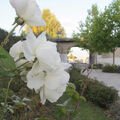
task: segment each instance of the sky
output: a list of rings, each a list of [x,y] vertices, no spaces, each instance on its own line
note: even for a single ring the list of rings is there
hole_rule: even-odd
[[[83,50],[82,48],[76,47],[72,47],[68,55],[69,56],[72,52],[72,56],[73,55],[79,58],[82,58],[87,57],[85,58],[89,57],[89,50]],[[77,52],[76,53],[76,51],[77,51]]]
[[[77,27],[79,26],[79,22],[81,21],[85,22],[84,21],[87,15],[87,10],[91,8],[92,4],[97,4],[99,9],[102,10],[100,11],[104,10],[104,7],[108,5],[113,1],[111,0],[37,0],[37,4],[38,3],[41,10],[48,8],[52,11],[51,12],[55,14],[57,18],[60,22],[66,31],[67,37],[71,37],[73,32],[73,31],[77,31]],[[9,0],[1,0],[0,5],[0,28],[2,28],[8,31],[10,31],[12,28],[12,24],[14,21],[14,19],[16,16],[15,10],[12,7],[9,2]],[[19,28],[16,31],[18,35],[19,33]]]

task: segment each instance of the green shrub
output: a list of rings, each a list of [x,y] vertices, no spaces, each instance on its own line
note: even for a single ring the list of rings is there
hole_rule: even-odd
[[[90,80],[87,85],[87,87],[85,91],[85,95],[86,99],[87,99],[92,102],[100,106],[100,107],[107,108],[108,108],[110,104],[114,103],[117,99],[118,95],[117,90],[113,89],[115,88],[105,86],[105,85],[101,83],[96,80]]]
[[[110,104],[114,103],[117,99],[118,98],[118,94],[117,90],[113,89],[115,88],[105,86],[104,84],[99,82],[100,81],[94,80],[89,79],[88,84],[87,82],[87,86],[84,93],[84,97],[89,101],[93,102],[94,104],[99,105],[99,106],[104,108],[108,108]],[[70,72],[70,82],[74,83],[76,85],[76,89],[80,94],[81,92],[83,87],[84,81],[85,79],[86,81],[86,76],[82,75],[80,75],[82,74],[75,69],[72,69]]]
[[[111,105],[110,109],[110,113],[113,117],[114,115],[116,119],[114,120],[120,120],[120,100],[116,101],[113,105]]]
[[[119,66],[115,65],[105,65],[102,70],[104,72],[115,73],[119,73]]]
[[[92,64],[94,65],[90,65],[89,68],[92,69],[102,69],[103,67],[103,65],[101,64]]]

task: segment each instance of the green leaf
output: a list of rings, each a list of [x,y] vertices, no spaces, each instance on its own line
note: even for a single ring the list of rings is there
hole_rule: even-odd
[[[79,97],[79,93],[78,92],[74,92],[74,93],[72,97],[74,100],[78,101],[80,96]]]
[[[10,71],[16,69],[16,67],[15,63],[13,59],[5,49],[0,46],[0,72],[6,71]]]
[[[17,103],[14,105],[20,108],[23,108],[24,106],[25,105],[21,102]]]
[[[63,104],[56,104],[56,106],[64,107],[67,106],[68,103],[70,102],[71,98],[67,99]]]
[[[86,98],[82,96],[80,96],[80,100],[84,102],[86,102]]]
[[[69,83],[67,87],[67,88],[75,90],[76,88],[76,87],[73,83]]]
[[[61,111],[63,114],[64,115],[68,114],[67,113],[67,111],[65,107],[63,107],[62,106]]]
[[[14,111],[10,106],[8,109],[13,115]]]
[[[4,55],[0,55],[0,58],[6,58],[6,56]]]
[[[78,101],[80,96],[79,95],[79,94],[76,90],[76,88],[74,84],[71,83],[69,84],[68,85],[65,93],[71,97],[76,101]]]
[[[33,101],[27,98],[23,98],[22,102],[23,101],[26,102],[30,102]]]
[[[36,120],[48,120],[48,119],[41,117],[39,118],[34,119]]]

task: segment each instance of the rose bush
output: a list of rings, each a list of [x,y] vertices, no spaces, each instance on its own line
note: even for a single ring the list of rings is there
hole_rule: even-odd
[[[37,93],[40,93],[40,96],[42,104],[45,104],[45,101],[48,100],[51,102],[56,102],[62,95],[66,89],[69,79],[69,74],[65,71],[71,66],[68,64],[62,63],[60,57],[59,53],[57,52],[56,43],[51,42],[46,40],[46,32],[41,33],[37,38],[33,33],[31,29],[29,29],[29,33],[28,33],[25,41],[20,41],[13,45],[10,50],[10,54],[14,59],[16,61],[16,65],[17,67],[25,64],[26,63],[27,63],[32,66],[31,67],[27,72],[24,67],[22,67],[21,74],[22,75],[23,71],[26,71],[26,78],[27,85],[30,89],[34,89]],[[11,5],[15,8],[17,15],[27,24],[37,26],[45,25],[45,23],[41,16],[41,12],[35,0],[20,0],[22,1],[16,0],[10,0]]]

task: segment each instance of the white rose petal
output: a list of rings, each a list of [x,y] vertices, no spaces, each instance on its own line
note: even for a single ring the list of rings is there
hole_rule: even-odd
[[[21,80],[22,80],[27,83],[26,78],[26,74],[29,72],[24,69],[20,72]]]
[[[57,89],[58,87],[66,84],[67,83],[68,83],[69,78],[69,74],[67,72],[63,71],[59,70],[61,71],[51,72],[50,73],[48,72],[46,77],[45,78],[45,86],[50,89],[53,90]]]
[[[62,65],[64,70],[68,70],[72,65],[68,63],[61,63],[61,67]]]
[[[45,68],[45,70],[47,70],[51,71],[57,69],[57,67],[60,62],[60,58],[58,53],[51,48],[52,49],[47,48],[47,45],[46,47],[40,48],[37,49],[36,54],[37,57],[41,65],[42,64]]]
[[[27,38],[27,40],[23,42],[23,51],[24,55],[28,61],[32,61],[31,60],[33,61],[35,58],[35,57],[34,53],[35,55],[34,50],[34,42],[36,38],[35,38],[34,34],[30,31],[29,35],[28,33],[26,40]]]
[[[40,93],[41,103],[44,104],[45,104],[45,103],[47,99],[44,92],[44,86],[40,88]]]
[[[37,62],[35,63],[34,64],[31,70],[28,72],[27,77],[27,86],[31,89],[33,89],[33,87],[36,91],[42,87],[44,83],[44,74],[41,70]]]
[[[23,42],[20,41],[16,43],[10,48],[10,52],[9,52],[12,57],[13,57],[15,61],[19,59],[20,55],[22,52],[22,46]]]
[[[51,102],[53,102],[51,103],[55,102],[62,96],[66,89],[66,85],[62,85],[64,86],[61,86],[55,90],[48,89],[47,87],[44,87],[43,92],[44,90],[44,94],[42,95],[44,95],[42,99],[41,97],[42,102],[44,98],[45,98]],[[42,104],[44,104],[43,102]],[[45,101],[45,100],[44,99],[44,101]]]
[[[30,31],[26,38],[26,39],[23,43],[23,51],[24,55],[28,61],[34,61],[34,60],[36,56],[36,50],[37,48],[42,46],[42,44],[46,41],[46,37],[45,36],[46,32],[43,32],[37,39],[30,28],[29,31],[30,29]]]

